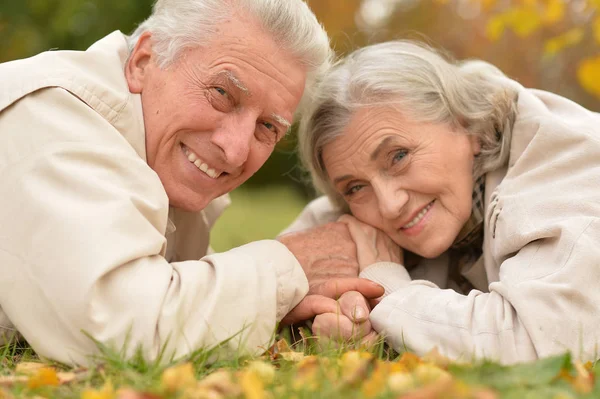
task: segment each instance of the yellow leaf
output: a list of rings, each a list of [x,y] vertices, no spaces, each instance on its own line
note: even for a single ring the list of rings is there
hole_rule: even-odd
[[[594,57],[586,59],[581,62],[578,67],[577,73],[577,77],[580,84],[586,91],[593,95],[600,98],[600,55]]]
[[[41,369],[49,367],[46,364],[37,362],[22,362],[16,365],[15,372],[18,374],[33,375]]]
[[[486,26],[486,37],[491,41],[498,41],[503,34],[505,30],[506,26],[505,16],[502,14],[493,16],[487,23]]]
[[[431,363],[441,368],[447,368],[451,361],[450,359],[440,354],[440,353],[437,347],[436,347],[422,357],[422,361],[425,362]]]
[[[593,36],[596,42],[596,43],[600,44],[600,15],[597,15],[594,19],[592,25],[593,32]]]
[[[268,384],[272,383],[275,377],[275,369],[273,365],[263,362],[258,361],[254,361],[249,363],[246,369],[248,372],[256,374],[259,378],[264,384]]]
[[[247,371],[243,372],[241,377],[240,382],[241,387],[246,399],[262,399],[266,397],[263,383],[260,377],[256,373]]]
[[[365,379],[368,372],[369,367],[374,359],[371,353],[359,351],[350,351],[343,354],[340,361],[341,370],[344,384],[354,384]]]
[[[304,354],[300,352],[288,351],[290,352],[282,352],[279,354],[284,360],[294,362],[299,362],[305,358]]]
[[[577,373],[572,385],[577,392],[582,394],[586,394],[590,393],[594,386],[594,377],[592,372],[586,368],[584,364],[579,361],[575,361],[574,366]]]
[[[108,380],[100,390],[87,389],[82,392],[80,398],[83,399],[115,399],[115,394],[113,386],[111,382]]]
[[[506,14],[507,22],[518,37],[524,38],[529,36],[540,28],[542,20],[540,16],[536,10],[532,8],[516,8],[511,10]]]
[[[447,381],[452,379],[451,375],[447,372],[433,365],[429,364],[421,364],[416,367],[413,374],[417,381],[422,384],[425,385],[442,381]]]
[[[0,390],[0,399],[14,399],[14,396],[9,392],[5,390],[1,389]]]
[[[28,377],[24,376],[16,376],[12,375],[10,376],[0,376],[0,387],[11,387],[16,384],[22,383],[26,383],[28,381]]]
[[[367,398],[372,398],[378,395],[385,389],[388,378],[391,373],[394,366],[398,366],[397,363],[391,364],[393,363],[378,361],[376,363],[375,369],[371,375],[364,381],[361,389],[363,394]]]
[[[32,389],[38,388],[44,386],[56,386],[60,384],[60,382],[55,369],[49,367],[45,367],[38,370],[29,378],[28,383],[28,387]]]
[[[556,23],[562,20],[564,16],[565,10],[565,4],[564,0],[547,0],[547,1],[542,18],[543,23],[547,25],[551,25]]]
[[[403,373],[393,373],[388,377],[387,384],[388,388],[393,392],[397,394],[402,394],[407,392],[415,388],[416,384],[414,378],[411,374]]]
[[[202,398],[207,397],[206,394],[211,398],[230,397],[238,396],[241,392],[241,390],[239,386],[233,382],[231,372],[227,370],[218,370],[199,381],[197,385],[186,390],[184,394],[184,398]]]
[[[409,352],[405,352],[398,361],[398,363],[406,367],[408,371],[413,371],[420,363],[421,365],[421,360],[418,356],[414,354]]]
[[[544,49],[544,54],[551,56],[555,55],[566,48],[574,46],[578,44],[583,40],[584,36],[584,32],[582,28],[574,28],[561,35],[555,37],[545,42]]]
[[[161,384],[162,388],[170,392],[175,392],[183,390],[195,384],[196,380],[193,367],[191,363],[187,363],[175,366],[166,369],[162,374],[161,379]]]

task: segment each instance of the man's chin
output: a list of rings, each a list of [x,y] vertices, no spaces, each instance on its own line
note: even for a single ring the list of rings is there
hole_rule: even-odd
[[[198,212],[203,210],[209,205],[211,201],[220,196],[219,195],[211,196],[205,196],[199,197],[196,193],[196,196],[169,196],[169,205],[174,208],[188,212]]]

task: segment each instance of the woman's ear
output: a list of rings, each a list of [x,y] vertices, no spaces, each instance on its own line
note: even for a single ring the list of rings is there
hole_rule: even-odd
[[[481,146],[479,138],[475,135],[469,135],[469,138],[473,155],[476,156],[480,154],[481,152]]]
[[[152,65],[152,55],[153,57],[151,32],[144,32],[140,37],[130,55],[125,67],[125,74],[129,89],[131,93],[139,94],[142,93],[144,86],[147,81],[148,72]]]

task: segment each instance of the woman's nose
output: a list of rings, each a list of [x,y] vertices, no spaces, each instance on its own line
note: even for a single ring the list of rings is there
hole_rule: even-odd
[[[407,191],[393,184],[385,183],[377,190],[377,197],[380,213],[384,219],[394,219],[398,217],[408,201],[408,195]]]

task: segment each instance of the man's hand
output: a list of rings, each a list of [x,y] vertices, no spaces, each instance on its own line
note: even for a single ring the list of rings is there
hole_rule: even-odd
[[[358,279],[359,269],[356,247],[345,223],[333,222],[304,231],[285,235],[278,238],[292,253],[300,263],[305,273],[309,283],[309,295],[320,295],[336,299],[345,292],[351,290],[358,291],[368,298],[374,298],[380,291],[383,296],[383,292],[379,285],[365,280]]]
[[[285,235],[278,238],[292,253],[297,258],[305,273],[309,283],[309,294],[282,320],[282,324],[291,324],[312,318],[317,315],[328,313],[337,313],[338,305],[336,299],[340,298],[345,292],[354,291],[369,299],[377,298],[383,295],[384,289],[380,285],[365,279],[358,279],[359,266],[357,260],[356,247],[345,223],[333,222],[309,230]]]

